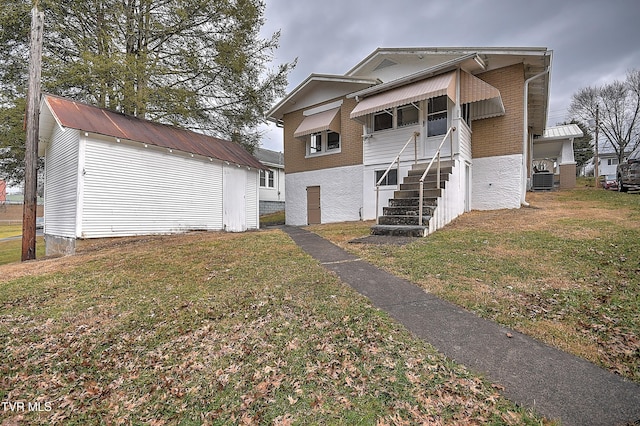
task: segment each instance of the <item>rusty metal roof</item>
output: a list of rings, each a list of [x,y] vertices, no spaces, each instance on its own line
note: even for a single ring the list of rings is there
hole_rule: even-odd
[[[45,95],[44,99],[58,122],[64,127],[133,141],[217,159],[240,165],[261,169],[265,168],[259,161],[245,150],[240,144],[168,125],[160,124],[68,99],[50,95]]]

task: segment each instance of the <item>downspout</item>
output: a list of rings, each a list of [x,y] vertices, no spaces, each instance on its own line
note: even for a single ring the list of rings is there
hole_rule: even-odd
[[[521,205],[526,206],[530,205],[526,202],[527,182],[528,173],[527,175],[528,166],[527,162],[529,145],[528,128],[528,87],[530,82],[550,72],[550,64],[546,69],[546,70],[524,81],[524,105],[523,112],[524,110],[523,125],[523,157],[522,164],[523,168],[522,173],[522,180]]]

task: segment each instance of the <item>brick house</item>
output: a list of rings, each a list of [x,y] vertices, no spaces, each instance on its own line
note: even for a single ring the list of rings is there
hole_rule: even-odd
[[[312,74],[269,111],[268,118],[283,128],[286,181],[286,222],[291,225],[377,219],[374,233],[407,231],[412,235],[425,235],[443,226],[464,212],[474,209],[518,208],[524,203],[532,174],[532,149],[534,137],[543,135],[547,116],[552,52],[545,48],[379,48],[343,75]]]

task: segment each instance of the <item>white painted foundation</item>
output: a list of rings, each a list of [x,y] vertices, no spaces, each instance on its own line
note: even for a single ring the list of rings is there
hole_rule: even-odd
[[[474,210],[490,210],[520,208],[521,204],[520,200],[521,196],[522,180],[522,154],[515,155],[480,158],[473,159],[472,174],[472,203],[471,208]]]
[[[286,202],[286,225],[303,226],[308,224],[307,217],[307,199],[306,188],[312,186],[320,186],[321,218],[321,223],[329,223],[361,220],[362,209],[363,166],[358,165],[314,171],[285,174]]]

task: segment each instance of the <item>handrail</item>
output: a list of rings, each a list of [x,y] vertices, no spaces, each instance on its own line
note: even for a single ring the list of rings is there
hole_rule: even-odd
[[[452,133],[456,131],[456,127],[450,127],[436,151],[436,153],[427,166],[419,181],[419,201],[418,224],[421,225],[422,223],[423,211],[423,201],[424,181],[431,167],[436,159],[438,160],[437,167],[436,186],[439,190],[441,184],[440,179],[441,170],[440,159],[441,150],[447,138],[451,136]],[[453,136],[450,139],[450,147],[451,145],[450,154],[453,167]]]
[[[379,188],[382,182],[386,177],[390,171],[393,165],[397,163],[397,179],[400,175],[399,171],[400,163],[400,158],[402,154],[412,140],[414,141],[414,163],[417,163],[417,137],[421,134],[418,132],[414,132],[412,136],[408,140],[395,158],[378,181],[376,183],[376,224],[380,223],[379,222],[378,210],[379,206]]]

